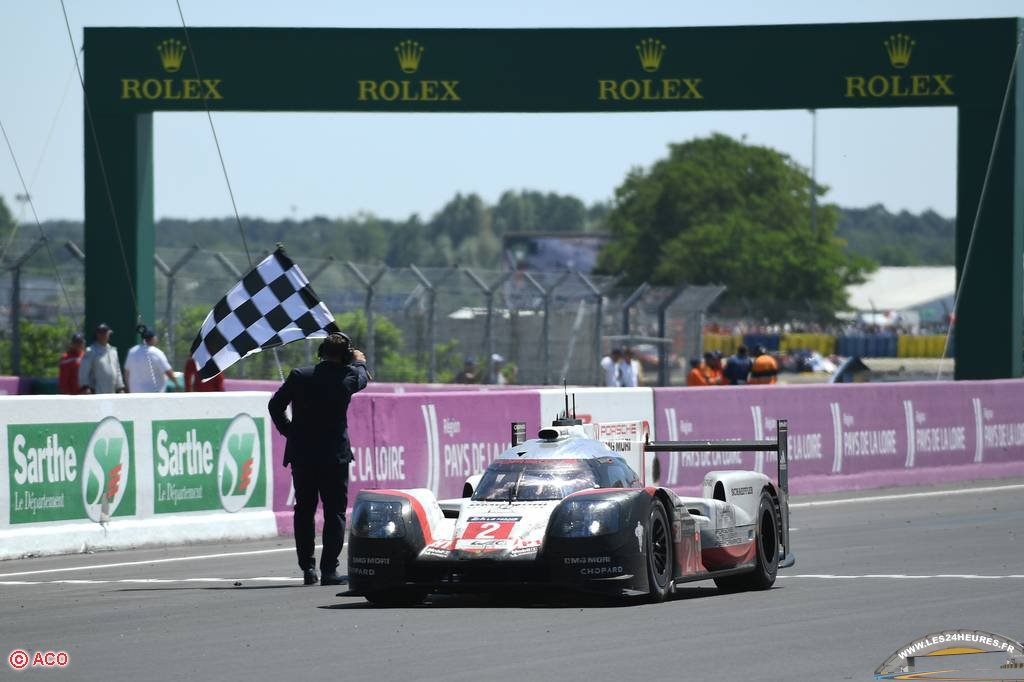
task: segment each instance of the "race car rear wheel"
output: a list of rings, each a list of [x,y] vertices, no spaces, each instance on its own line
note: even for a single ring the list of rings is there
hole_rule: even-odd
[[[372,604],[382,606],[410,606],[417,605],[423,602],[427,593],[425,590],[409,587],[400,587],[391,589],[365,593],[364,598]]]
[[[778,566],[779,538],[775,503],[768,491],[764,490],[761,495],[758,513],[758,521],[755,539],[755,566],[752,572],[714,579],[719,589],[723,591],[766,590],[772,587],[776,579]]]
[[[647,525],[647,545],[646,549],[649,586],[649,597],[652,602],[659,602],[664,601],[671,590],[673,575],[673,555],[672,536],[665,507],[659,499],[655,498],[652,502]]]

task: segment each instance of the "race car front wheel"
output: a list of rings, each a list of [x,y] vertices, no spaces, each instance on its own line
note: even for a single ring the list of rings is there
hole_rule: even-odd
[[[755,566],[752,572],[718,578],[714,581],[721,591],[765,590],[771,588],[775,582],[778,568],[779,539],[775,502],[766,489],[762,491],[759,505],[757,530],[755,538]]]
[[[646,548],[649,589],[649,597],[652,602],[663,602],[671,590],[673,575],[673,557],[672,536],[665,507],[659,499],[655,498],[652,502],[647,525],[647,544]]]

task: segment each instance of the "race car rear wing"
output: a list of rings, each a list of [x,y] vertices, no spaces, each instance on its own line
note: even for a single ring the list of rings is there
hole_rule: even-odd
[[[786,567],[793,564],[794,560],[790,545],[788,493],[788,419],[777,420],[776,440],[705,440],[683,441],[649,441],[644,444],[643,452],[777,452],[777,484],[781,494],[780,509],[782,516],[780,546],[780,567]]]

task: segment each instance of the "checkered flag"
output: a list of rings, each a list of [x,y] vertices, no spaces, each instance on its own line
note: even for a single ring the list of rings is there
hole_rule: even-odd
[[[248,273],[217,303],[205,319],[190,351],[203,381],[214,377],[244,357],[300,339],[324,337],[338,330],[333,315],[315,294],[304,272],[279,248]]]

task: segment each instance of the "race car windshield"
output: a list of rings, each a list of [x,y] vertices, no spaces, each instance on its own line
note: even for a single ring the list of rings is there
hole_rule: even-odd
[[[493,463],[483,476],[471,499],[481,501],[528,501],[559,500],[572,493],[582,490],[598,487],[595,473],[587,466],[579,464],[553,466],[549,463],[534,463],[519,461]]]

